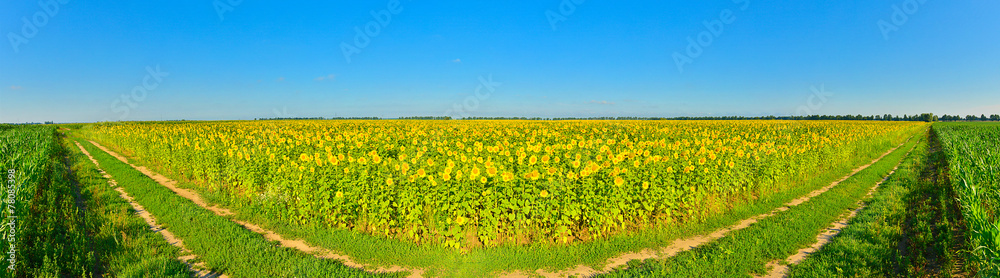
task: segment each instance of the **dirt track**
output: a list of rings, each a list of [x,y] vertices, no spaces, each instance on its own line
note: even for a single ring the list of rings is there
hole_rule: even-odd
[[[119,195],[128,202],[142,219],[149,225],[150,229],[164,237],[168,243],[181,249],[183,254],[188,254],[178,257],[179,260],[186,263],[191,270],[195,273],[196,277],[207,278],[228,278],[227,275],[209,271],[202,263],[189,263],[198,257],[193,252],[185,247],[182,240],[178,238],[169,231],[157,224],[154,217],[132,198],[122,187],[117,186],[117,182],[101,168],[97,160],[80,144],[76,143],[80,150],[90,159],[105,178],[108,179],[109,185],[119,192]]]
[[[240,225],[249,230],[262,235],[269,240],[278,242],[281,246],[294,249],[311,254],[318,258],[341,260],[348,267],[370,270],[371,266],[359,263],[347,256],[324,248],[313,246],[302,240],[298,240],[288,239],[275,232],[263,228],[255,224],[230,218],[231,221]],[[124,157],[108,149],[96,142],[89,141],[94,145],[102,150],[146,175],[161,185],[166,187],[180,196],[190,200],[199,206],[208,210],[220,216],[230,216],[234,214],[227,209],[209,205],[194,191],[177,187],[177,182],[152,171],[145,167],[133,165]],[[375,273],[396,272],[407,271],[411,272],[410,278],[416,278],[423,277],[424,270],[420,269],[415,269],[398,266],[392,266],[388,267],[377,267],[370,271]]]
[[[561,277],[576,276],[589,277],[608,272],[618,267],[625,266],[627,262],[633,260],[662,259],[671,257],[681,252],[686,251],[723,237],[730,232],[746,228],[753,224],[778,212],[785,211],[792,207],[799,205],[831,189],[840,183],[877,162],[909,141],[909,139],[889,150],[868,164],[859,167],[835,182],[809,193],[767,213],[758,215],[745,219],[734,225],[720,229],[706,235],[700,235],[687,238],[678,239],[668,246],[655,249],[649,248],[633,252],[628,252],[608,259],[604,267],[598,270],[585,265],[578,265],[570,269],[556,272],[548,272],[540,269],[533,274],[545,277]],[[530,277],[529,273],[515,272],[502,275],[500,277]]]

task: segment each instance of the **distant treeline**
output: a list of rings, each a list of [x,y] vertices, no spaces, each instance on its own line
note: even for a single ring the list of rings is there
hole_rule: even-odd
[[[944,121],[1000,121],[1000,115],[996,114],[991,115],[988,117],[984,114],[982,114],[978,117],[972,115],[968,115],[963,117],[956,115],[944,115],[940,116],[939,120]]]
[[[321,117],[278,117],[274,118],[256,118],[253,120],[378,120],[382,118],[376,117],[333,117],[329,118]]]
[[[36,122],[17,123],[6,123],[4,124],[15,125],[33,125],[50,124],[54,124],[54,122],[50,121],[46,121],[42,123]]]
[[[917,115],[894,115],[890,114],[880,115],[821,115],[799,116],[762,116],[756,117],[734,116],[715,116],[693,117],[586,117],[546,118],[533,117],[535,118],[519,117],[468,117],[462,119],[473,120],[858,120],[881,121],[924,121],[928,122],[937,121],[957,121],[961,120],[974,121],[1000,121],[1000,115],[993,115],[988,118],[984,115],[978,117],[969,115],[964,118],[957,116],[950,116],[946,115],[939,117],[931,113],[926,113]]]
[[[448,116],[413,116],[411,117],[400,117],[397,119],[408,120],[451,120],[452,118]]]
[[[554,118],[532,117],[468,117],[460,118],[456,120],[529,120],[550,121],[573,120],[857,120],[880,121],[923,121],[927,122],[942,121],[1000,121],[1000,114],[988,115],[983,114],[979,116],[969,115],[963,117],[956,115],[943,115],[939,116],[932,113],[924,113],[916,115],[894,115],[890,114],[878,115],[820,115],[798,116],[762,116],[756,117],[734,116],[674,117],[558,117]],[[372,117],[283,117],[279,118],[256,118],[253,120],[384,120],[388,118]],[[399,117],[400,120],[454,120],[447,116],[413,116],[411,117]],[[53,124],[53,122],[48,121],[43,124]],[[42,124],[44,123],[22,123],[26,124]]]

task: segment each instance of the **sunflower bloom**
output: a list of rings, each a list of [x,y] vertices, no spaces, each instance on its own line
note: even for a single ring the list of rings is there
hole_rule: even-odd
[[[513,180],[514,176],[512,173],[508,172],[504,172],[501,176],[503,181],[506,182]]]

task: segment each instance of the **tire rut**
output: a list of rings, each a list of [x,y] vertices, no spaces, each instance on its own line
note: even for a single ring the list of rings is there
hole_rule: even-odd
[[[863,200],[874,195],[877,189],[889,179],[902,164],[902,158],[887,175],[873,186],[862,199],[857,202],[858,206],[856,209],[852,210],[833,222],[826,230],[817,235],[817,242],[805,248],[800,249],[794,254],[782,260],[778,260],[768,263],[767,268],[772,269],[769,273],[763,276],[756,276],[754,277],[773,278],[778,278],[787,277],[790,266],[798,264],[805,260],[807,256],[816,252],[824,246],[832,241],[835,236],[839,234],[860,211],[864,209],[867,205]],[[913,151],[912,147],[903,157],[907,157]],[[787,262],[787,264],[779,264],[782,262]]]
[[[633,252],[629,252],[607,259],[604,268],[596,269],[586,265],[578,265],[570,269],[554,272],[549,272],[539,268],[533,273],[527,273],[523,271],[502,274],[501,277],[513,278],[537,276],[548,277],[566,277],[573,276],[590,277],[609,272],[615,269],[626,265],[628,261],[634,260],[657,259],[664,259],[724,237],[729,233],[743,229],[763,219],[801,204],[831,189],[861,171],[868,168],[907,143],[914,137],[910,137],[906,141],[887,151],[866,165],[862,165],[840,179],[830,184],[791,201],[780,207],[776,208],[769,212],[745,219],[734,225],[720,229],[708,234],[679,239],[667,246],[659,248],[648,248]]]
[[[110,186],[114,188],[119,194],[124,199],[129,203],[136,212],[147,224],[151,230],[161,235],[170,244],[181,249],[183,255],[177,258],[186,264],[192,272],[194,272],[196,277],[203,278],[230,278],[227,275],[210,271],[202,262],[191,263],[198,258],[192,251],[186,248],[182,240],[178,238],[172,233],[161,226],[156,222],[154,216],[144,209],[144,207],[136,202],[110,175],[101,168],[99,163],[78,141],[76,145],[95,165],[100,173],[108,180]]]
[[[317,258],[338,260],[348,267],[364,270],[371,273],[383,273],[407,271],[411,273],[408,278],[422,278],[425,270],[400,266],[376,267],[357,262],[350,257],[335,251],[311,245],[303,240],[298,239],[294,240],[286,238],[279,234],[255,224],[231,218],[234,214],[230,210],[209,204],[202,199],[199,194],[194,191],[177,187],[177,182],[162,175],[152,171],[145,167],[131,164],[126,158],[94,141],[89,141],[93,145],[152,179],[162,186],[166,187],[180,196],[190,200],[199,206],[208,210],[220,216],[226,217],[231,221],[242,226],[248,230],[260,234],[269,240],[278,242],[283,247],[294,249],[313,255]]]

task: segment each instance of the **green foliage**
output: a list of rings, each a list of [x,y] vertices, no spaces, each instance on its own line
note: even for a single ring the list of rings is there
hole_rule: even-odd
[[[1000,124],[992,123],[940,123],[933,126],[939,136],[948,161],[952,184],[958,198],[966,224],[973,260],[979,269],[979,275],[985,277],[1000,276],[1000,220],[997,213],[1000,208]]]
[[[8,269],[9,257],[6,252],[2,263],[2,273],[10,277],[29,277],[52,276],[86,277],[93,274],[94,259],[93,254],[87,246],[85,224],[74,201],[72,179],[64,162],[65,151],[58,143],[55,127],[31,125],[5,128],[0,131],[0,163],[4,172],[2,217],[3,221],[0,232],[4,235],[0,245],[4,251],[10,250],[10,241],[16,242],[14,247],[16,263],[14,272]],[[9,195],[10,186],[8,174],[10,170],[14,170],[13,177],[16,198]],[[8,202],[12,197],[16,200],[13,206]],[[9,236],[13,228],[15,237]]]

